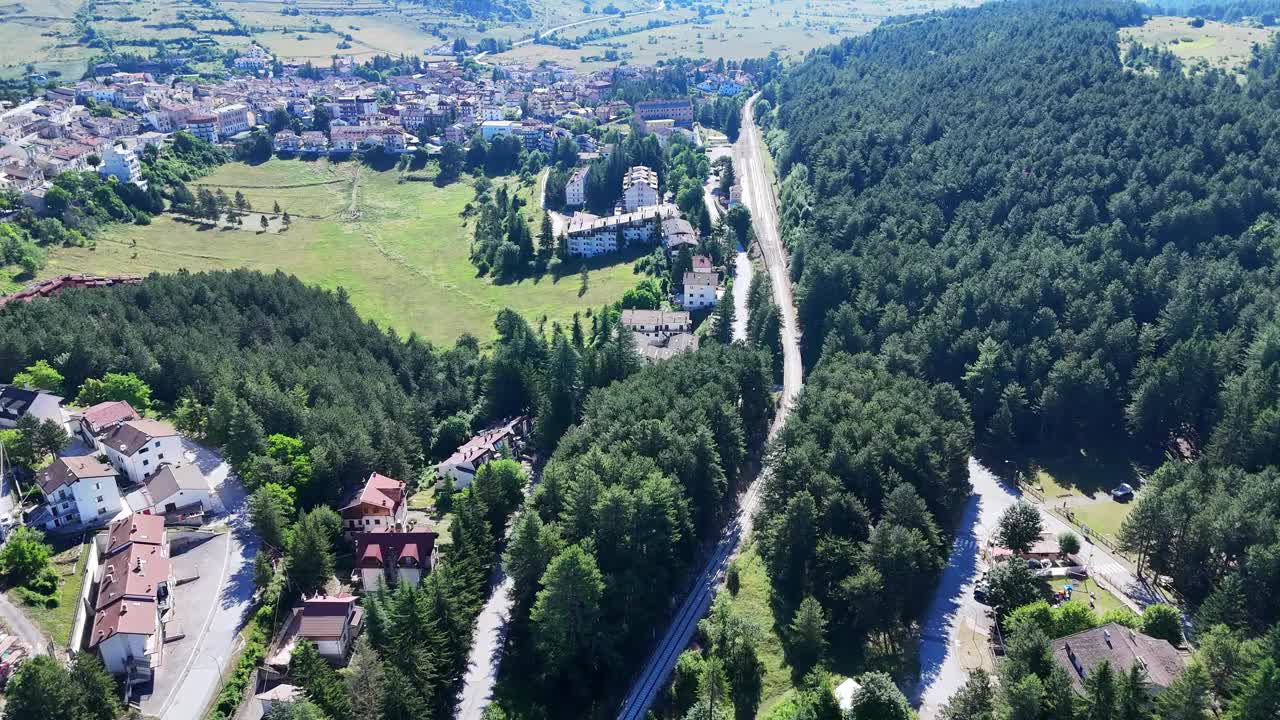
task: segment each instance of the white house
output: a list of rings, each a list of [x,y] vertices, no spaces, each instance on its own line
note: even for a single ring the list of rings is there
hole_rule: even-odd
[[[584,166],[576,169],[570,177],[565,187],[565,191],[566,205],[572,207],[580,207],[585,205],[586,201],[586,180],[589,173],[589,168]]]
[[[437,532],[384,532],[380,533],[359,533],[355,535],[356,548],[355,565],[363,590],[368,593],[402,583],[418,584],[423,575],[431,572],[435,564]]]
[[[218,116],[211,113],[201,112],[192,112],[185,120],[184,129],[194,136],[209,142],[216,142],[218,138]]]
[[[275,645],[268,654],[266,664],[276,667],[287,667],[298,640],[305,639],[314,643],[320,655],[334,664],[344,664],[350,648],[363,623],[363,609],[358,605],[354,596],[318,596],[311,598],[305,598],[300,606],[294,607]]]
[[[491,460],[503,456],[515,456],[522,450],[524,439],[529,433],[532,426],[531,419],[527,416],[518,416],[501,422],[486,429],[463,444],[448,458],[437,466],[437,471],[441,477],[450,477],[455,487],[460,489],[469,485],[480,467]]]
[[[146,419],[124,421],[113,428],[102,441],[102,448],[112,465],[133,483],[142,483],[157,472],[162,465],[182,462],[184,450],[181,437],[173,427],[158,421]]]
[[[99,167],[99,173],[104,176],[114,177],[122,183],[132,183],[145,190],[148,185],[142,176],[141,165],[136,153],[131,150],[111,145],[102,154],[102,163]]]
[[[47,529],[80,524],[89,525],[113,519],[122,509],[121,498],[117,487],[115,469],[91,456],[59,457],[47,468],[37,473],[37,482],[50,512],[44,524]]]
[[[161,515],[179,510],[199,511],[209,507],[211,490],[207,480],[195,465],[184,463],[162,465],[160,470],[147,480],[140,494],[147,500],[139,507],[134,507],[130,496],[132,510]]]
[[[717,300],[716,293],[718,285],[718,273],[712,272],[685,272],[683,278],[684,283],[683,306],[687,310],[697,310],[714,306]]]
[[[26,415],[31,415],[40,421],[51,420],[62,423],[61,405],[63,398],[43,391],[21,388],[11,385],[0,385],[0,429],[10,429],[16,427],[17,422]]]
[[[506,120],[495,119],[482,122],[480,126],[480,133],[486,142],[491,141],[496,137],[503,135],[510,135],[515,134],[517,128],[521,126],[519,122]]]
[[[98,590],[88,646],[99,653],[107,670],[114,674],[123,674],[131,670],[149,674],[161,663],[164,644],[164,616],[171,604],[170,589],[173,585],[163,518],[133,514],[112,523],[103,555],[104,560],[94,574]]]
[[[659,205],[658,184],[658,179],[655,171],[645,166],[634,166],[625,173],[623,180],[623,207],[628,212],[633,212],[642,208]]]

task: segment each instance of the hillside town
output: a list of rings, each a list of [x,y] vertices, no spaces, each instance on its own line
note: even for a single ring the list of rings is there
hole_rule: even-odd
[[[591,136],[567,129],[574,118],[606,123],[634,116],[642,129],[665,139],[678,132],[692,138],[693,106],[689,98],[643,100],[633,107],[613,97],[616,84],[654,74],[653,67],[635,66],[584,74],[551,62],[534,67],[511,65],[494,74],[470,61],[446,60],[424,63],[421,74],[389,76],[381,83],[357,75],[358,64],[350,57],[336,58],[329,69],[279,63],[262,47],[254,45],[234,61],[232,78],[219,82],[120,70],[113,62],[96,64],[89,79],[46,89],[42,96],[0,112],[0,189],[18,193],[27,205],[40,209],[52,178],[64,171],[94,171],[122,182],[144,184],[137,156],[147,145],[160,146],[177,130],[212,143],[231,143],[245,138],[254,128],[269,130],[274,152],[297,155],[345,155],[375,146],[393,154],[421,150],[434,155],[449,141],[464,145],[477,135],[488,142],[501,135],[517,136],[525,148],[551,152],[559,138],[571,138],[585,154],[600,150]],[[692,69],[707,94],[715,96],[725,88],[750,89],[753,80],[747,72],[718,73],[713,62]]]

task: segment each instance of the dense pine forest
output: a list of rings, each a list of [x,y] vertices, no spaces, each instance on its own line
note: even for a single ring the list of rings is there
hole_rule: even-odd
[[[860,648],[890,648],[923,608],[921,595],[945,560],[939,534],[966,493],[963,460],[970,447],[993,462],[1085,448],[1168,458],[1148,480],[1120,539],[1146,572],[1168,576],[1188,603],[1207,642],[1253,654],[1213,688],[1200,686],[1206,655],[1160,706],[1117,710],[1091,694],[1087,717],[1199,717],[1210,703],[1224,711],[1254,702],[1275,671],[1252,640],[1277,621],[1280,559],[1280,326],[1274,313],[1280,294],[1280,115],[1280,46],[1256,48],[1243,82],[1221,71],[1186,73],[1175,57],[1137,46],[1121,52],[1116,31],[1144,20],[1137,4],[1020,2],[890,21],[872,33],[819,51],[767,88],[757,110],[782,177],[783,235],[790,249],[810,382],[795,415],[777,443],[775,470],[761,511],[761,542],[784,621],[815,597],[826,619],[827,640],[856,662]],[[1043,661],[1044,638],[1024,634],[994,696],[986,677],[974,679],[947,717],[1073,717],[1071,693]]]

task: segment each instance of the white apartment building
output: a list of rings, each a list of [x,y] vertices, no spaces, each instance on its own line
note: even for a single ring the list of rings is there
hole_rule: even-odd
[[[718,285],[718,273],[712,272],[685,272],[683,278],[684,283],[683,306],[686,310],[696,310],[708,308],[714,306],[717,300],[716,293]]]
[[[211,113],[195,112],[188,115],[185,121],[185,129],[194,136],[209,142],[216,142],[218,138],[218,117]]]
[[[629,169],[625,174],[623,180],[623,207],[628,212],[633,212],[642,208],[659,205],[658,180],[656,172],[646,166],[636,166]]]
[[[91,525],[113,519],[122,509],[121,498],[117,487],[115,469],[91,456],[59,457],[47,468],[37,474],[37,481],[49,512],[44,524],[46,529],[50,530],[70,525]]]
[[[690,314],[685,311],[672,311],[629,309],[622,311],[621,323],[624,328],[649,338],[664,338],[693,331]]]
[[[572,207],[583,207],[586,203],[586,182],[589,172],[589,168],[584,166],[576,169],[570,177],[565,187],[565,191],[566,205]]]
[[[134,151],[113,145],[110,145],[101,156],[102,164],[98,167],[100,175],[114,177],[121,182],[132,183],[143,189],[147,188],[147,183],[142,177],[141,165],[139,159]]]
[[[354,151],[363,146],[381,145],[385,150],[392,152],[402,152],[405,148],[404,135],[402,129],[390,127],[362,126],[331,127],[332,151],[341,153]]]
[[[674,205],[666,204],[642,208],[636,211],[602,218],[588,213],[577,213],[570,220],[567,236],[569,255],[590,257],[619,250],[619,240],[624,245],[640,242],[656,242],[661,234],[661,220],[676,216],[678,211]]]
[[[114,467],[132,482],[141,484],[157,472],[163,465],[181,463],[184,458],[184,450],[181,437],[174,428],[164,423],[148,419],[126,421],[116,426],[102,441],[103,450]]]

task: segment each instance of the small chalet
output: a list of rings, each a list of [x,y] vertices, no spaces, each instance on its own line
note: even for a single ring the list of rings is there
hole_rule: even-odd
[[[283,631],[268,657],[267,664],[276,667],[288,667],[298,640],[306,639],[314,643],[320,655],[334,664],[344,664],[352,645],[363,623],[363,609],[358,605],[354,596],[317,596],[303,600],[302,604],[293,608]]]
[[[1053,660],[1067,672],[1077,693],[1084,695],[1088,676],[1106,661],[1117,674],[1126,674],[1136,665],[1142,669],[1146,688],[1152,695],[1160,694],[1185,671],[1184,657],[1167,640],[1154,638],[1115,623],[1107,623],[1102,626],[1054,640],[1052,646]]]
[[[523,449],[525,438],[529,435],[532,425],[531,417],[519,416],[501,422],[479,433],[457,449],[450,457],[436,467],[440,477],[451,477],[455,487],[460,489],[469,485],[480,467],[485,463],[504,455],[515,458]]]
[[[437,532],[398,532],[364,533],[355,534],[356,551],[355,564],[363,590],[367,592],[382,589],[402,583],[418,584],[423,575],[431,572],[435,564]]]
[[[351,534],[359,532],[388,532],[404,529],[407,513],[407,494],[406,483],[375,472],[371,474],[361,489],[340,509],[344,533]]]
[[[41,514],[39,523],[49,530],[67,526],[91,525],[112,520],[122,511],[121,498],[117,487],[115,469],[91,456],[59,457],[49,467],[37,473],[37,483],[46,502],[47,516]]]
[[[126,421],[114,426],[102,442],[102,449],[113,465],[133,483],[142,483],[159,471],[162,465],[177,463],[183,461],[184,449],[181,437],[172,426],[155,420],[139,419]]]

